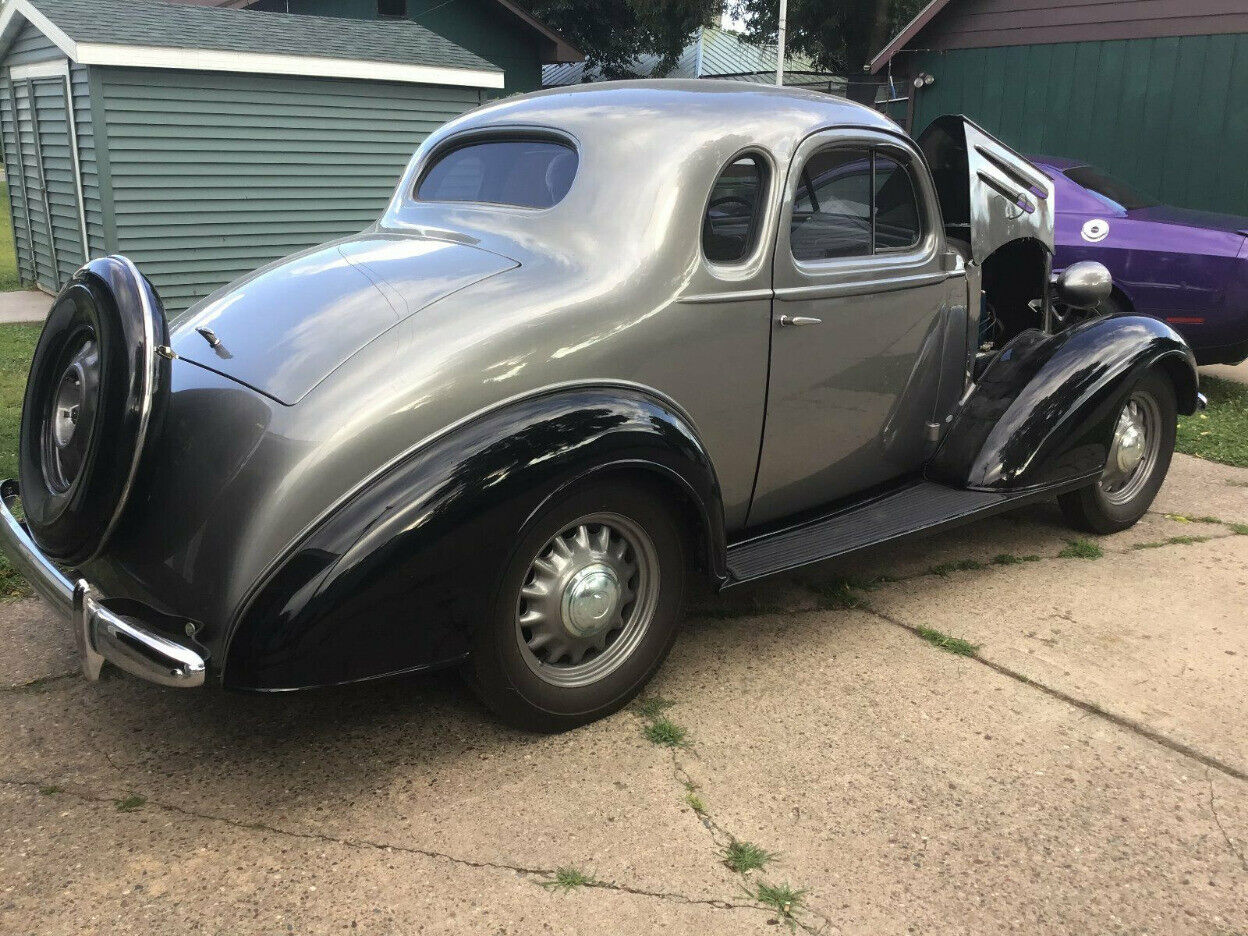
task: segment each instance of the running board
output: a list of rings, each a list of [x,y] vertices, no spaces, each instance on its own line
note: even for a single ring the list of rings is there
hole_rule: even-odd
[[[729,584],[735,584],[839,556],[921,532],[930,532],[1021,506],[1029,502],[1053,496],[1059,489],[1013,493],[984,492],[953,488],[925,481],[919,481],[900,489],[798,525],[751,538],[729,546],[727,552]]]

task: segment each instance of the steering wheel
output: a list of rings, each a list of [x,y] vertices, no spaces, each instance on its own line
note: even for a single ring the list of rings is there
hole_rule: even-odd
[[[745,208],[743,214],[748,215],[752,214],[754,207],[753,203],[748,199],[738,196],[729,194],[712,199],[708,206],[708,211],[715,209],[727,204],[737,203]]]

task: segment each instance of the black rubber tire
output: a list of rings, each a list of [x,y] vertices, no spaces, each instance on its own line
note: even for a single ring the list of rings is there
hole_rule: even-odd
[[[56,298],[35,349],[25,391],[19,438],[19,486],[24,514],[33,539],[46,554],[68,566],[78,564],[100,549],[113,522],[134,466],[136,448],[142,445],[142,375],[135,362],[144,360],[147,339],[143,312],[130,294],[125,308],[120,308],[113,289],[120,284],[126,293],[147,286],[118,280],[111,286],[93,273],[80,271]],[[90,397],[96,410],[79,472],[68,488],[58,489],[44,472],[43,428],[49,418],[67,354],[85,334],[97,343],[99,364],[98,381]],[[168,341],[163,313],[157,313],[153,337],[155,344]],[[161,405],[158,391],[149,408],[148,426],[158,424]],[[112,259],[92,262],[109,275],[123,276]],[[157,391],[167,381],[168,361],[160,370]]]
[[[687,550],[684,532],[671,506],[658,489],[627,477],[590,482],[564,493],[531,520],[523,530],[501,577],[489,616],[475,632],[472,652],[465,670],[467,681],[479,697],[503,722],[523,730],[550,733],[568,730],[612,714],[630,701],[653,676],[669,652],[677,634],[683,598]],[[518,595],[532,560],[551,538],[578,518],[603,510],[621,514],[636,523],[651,537],[658,559],[660,584],[657,606],[646,634],[632,654],[619,667],[594,684],[576,688],[556,687],[538,678],[523,659],[514,628]]]
[[[1133,388],[1149,392],[1158,403],[1161,419],[1161,448],[1148,480],[1136,495],[1124,504],[1113,504],[1106,499],[1099,482],[1059,497],[1059,504],[1067,522],[1077,529],[1096,534],[1108,534],[1120,532],[1132,526],[1146,513],[1165,479],[1174,451],[1177,423],[1177,406],[1174,386],[1169,376],[1159,370],[1151,370],[1144,375]]]

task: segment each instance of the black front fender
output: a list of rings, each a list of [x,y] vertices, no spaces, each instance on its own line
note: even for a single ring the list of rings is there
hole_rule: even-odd
[[[1106,462],[1115,424],[1124,401],[1134,383],[1150,368],[1162,367],[1174,382],[1179,411],[1188,414],[1196,409],[1198,381],[1193,354],[1181,336],[1157,319],[1133,316],[1094,319],[1053,336],[1031,329],[1020,334],[1001,351],[961,406],[926,472],[931,480],[949,485],[982,490],[1022,490],[1072,482],[1097,475]]]
[[[645,471],[672,490],[677,502],[699,524],[711,575],[723,577],[725,548],[720,490],[711,461],[686,417],[670,402],[633,387],[595,385],[532,396],[485,414],[432,441],[374,479],[309,533],[264,581],[236,623],[226,655],[224,683],[235,688],[278,689],[336,684],[456,662],[467,654],[472,628],[490,610],[501,571],[525,522],[564,487],[603,470]]]

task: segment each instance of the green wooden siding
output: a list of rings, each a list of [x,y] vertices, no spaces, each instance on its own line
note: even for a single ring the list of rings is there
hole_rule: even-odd
[[[504,71],[505,87],[492,95],[520,93],[541,89],[540,37],[525,24],[491,0],[407,0],[407,17],[496,65]],[[377,19],[377,0],[260,0],[250,8],[257,10],[361,19]]]
[[[65,55],[29,24],[18,35],[3,63],[6,69],[0,81],[0,139],[3,145],[20,279],[54,289],[62,285],[85,260],[66,106],[65,83],[62,78],[43,78],[12,83],[7,67],[63,59]],[[71,66],[77,137],[91,257],[104,253],[103,222],[91,118],[88,76],[85,68]],[[38,147],[36,143],[31,108],[32,98],[38,118]],[[48,212],[44,210],[43,189],[46,182]]]
[[[918,95],[914,130],[921,131],[934,117],[951,112],[965,113],[1021,152],[1086,160],[1173,205],[1248,215],[1248,173],[1244,169],[1248,147],[1248,33],[956,50],[918,54],[915,69],[931,73],[937,81]]]
[[[155,282],[169,311],[179,311],[220,286],[272,260],[308,246],[363,229],[378,218],[413,150],[434,128],[479,103],[475,89],[373,82],[107,68],[97,69],[99,84],[97,139],[107,147],[116,249],[130,257]]]

